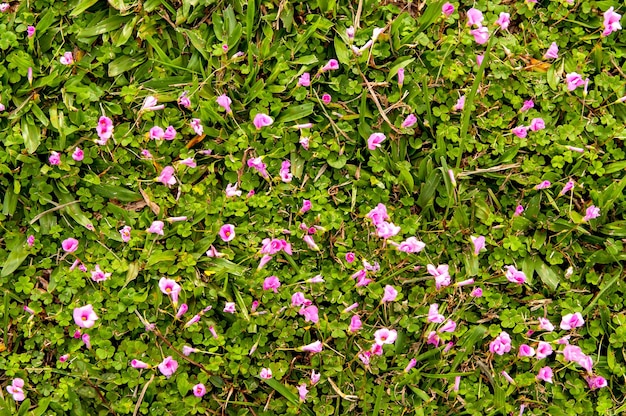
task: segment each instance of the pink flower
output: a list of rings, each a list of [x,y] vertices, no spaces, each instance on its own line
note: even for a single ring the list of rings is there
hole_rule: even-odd
[[[432,331],[428,334],[427,339],[427,344],[433,345],[434,347],[438,347],[439,344],[441,340],[435,331]]]
[[[520,126],[513,128],[511,131],[514,135],[520,138],[526,138],[529,127],[525,126]]]
[[[167,186],[171,186],[176,184],[177,182],[173,172],[175,172],[174,168],[170,166],[165,166],[167,167],[164,167],[160,175],[156,179],[156,181],[160,182],[165,185]]]
[[[86,333],[84,334],[83,334],[81,338],[82,338],[83,343],[85,344],[88,349],[92,349],[91,348],[90,336]]]
[[[559,195],[563,195],[573,189],[575,185],[575,183],[573,180],[569,180],[563,188],[559,193]]]
[[[448,319],[444,325],[438,330],[440,333],[443,332],[454,332],[456,328],[457,325],[456,322],[450,319]]]
[[[148,233],[152,233],[164,236],[163,227],[164,229],[164,222],[160,221],[156,220],[158,221],[153,221],[151,225],[146,231]]]
[[[349,332],[354,333],[358,331],[362,326],[362,322],[361,321],[359,315],[353,315],[348,329]]]
[[[573,72],[574,73],[570,73],[566,74],[566,78],[567,88],[570,92],[576,89],[577,87],[582,86],[586,83],[585,82],[580,74]]]
[[[226,193],[226,197],[231,197],[240,196],[242,195],[242,191],[241,190],[237,190],[238,185],[237,184],[233,184],[235,185],[229,183],[226,188],[225,193]]]
[[[307,199],[303,200],[303,204],[300,210],[300,213],[305,213],[311,209],[312,208],[312,204],[310,200],[305,200]]]
[[[131,230],[132,230],[130,226],[124,226],[123,228],[119,230],[123,242],[129,242],[131,238]]]
[[[322,275],[317,275],[311,278],[306,280],[306,282],[311,283],[323,283],[324,281]]]
[[[373,151],[380,147],[382,142],[386,139],[386,136],[382,133],[375,133],[371,134],[368,140],[368,149]]]
[[[405,69],[403,68],[399,68],[397,74],[398,80],[398,84],[400,88],[403,86],[405,75]]]
[[[360,273],[357,277],[356,287],[361,287],[366,286],[374,280],[367,278],[367,276],[365,270],[362,270],[363,273]]]
[[[524,101],[523,105],[520,109],[519,111],[521,112],[525,112],[530,109],[534,108],[534,104],[533,100],[527,100],[525,101]]]
[[[306,72],[305,72],[299,78],[297,86],[301,86],[308,87],[310,86],[310,73]]]
[[[505,274],[506,277],[510,282],[520,284],[524,284],[526,281],[526,276],[522,271],[518,271],[514,266],[506,266],[507,270]]]
[[[380,356],[383,354],[383,347],[382,345],[378,343],[374,343],[371,347],[370,351],[373,354]]]
[[[398,294],[397,290],[390,285],[386,285],[384,289],[384,295],[381,301],[382,303],[395,301],[395,298],[396,300]]]
[[[374,225],[377,226],[383,222],[389,219],[387,212],[386,206],[380,202],[376,207],[369,211],[366,217],[371,219]]]
[[[495,24],[499,26],[502,30],[506,30],[509,26],[510,22],[510,15],[509,13],[501,12],[498,19],[496,20]]]
[[[454,13],[455,9],[454,5],[448,2],[446,2],[442,7],[442,13],[447,17],[448,17]]]
[[[224,307],[223,312],[232,314],[236,313],[236,307],[234,302],[226,302]]]
[[[376,331],[374,335],[376,344],[380,345],[389,344],[393,344],[397,338],[397,330],[392,330],[385,328],[383,328]]]
[[[335,70],[339,69],[339,64],[337,60],[335,59],[330,59],[327,63],[327,64],[323,66],[320,70],[322,72],[330,71],[331,70]]]
[[[550,367],[546,366],[540,369],[538,375],[536,376],[537,380],[539,380],[544,381],[549,383],[553,383],[552,376],[553,378],[553,371]]]
[[[153,111],[160,110],[164,108],[165,106],[161,104],[162,105],[158,105],[158,101],[156,97],[152,96],[146,96],[142,105],[140,112]]]
[[[193,158],[186,158],[179,161],[180,164],[185,165],[191,168],[196,168],[197,166],[197,164]]]
[[[343,310],[342,313],[347,313],[357,308],[360,305],[357,303],[353,303],[353,304]]]
[[[164,131],[161,127],[157,126],[153,126],[149,131],[150,139],[160,140],[163,139],[164,135]]]
[[[403,128],[409,128],[413,126],[417,121],[417,119],[415,115],[411,114],[409,114],[403,122],[401,126]]]
[[[159,287],[162,293],[171,297],[173,304],[177,306],[178,297],[181,290],[181,286],[173,280],[168,278],[162,277],[159,282]]]
[[[72,156],[73,160],[78,161],[82,161],[84,157],[84,151],[79,148],[77,146],[72,154]]]
[[[353,40],[355,35],[355,29],[353,26],[349,26],[351,27],[346,28],[346,36],[349,38],[347,39]]]
[[[323,103],[326,105],[330,104],[332,100],[332,96],[330,94],[326,93],[324,93],[321,98]]]
[[[220,228],[219,235],[224,242],[228,242],[233,240],[235,237],[235,230],[234,225],[230,224],[225,224]]]
[[[428,314],[427,321],[433,323],[443,323],[445,319],[445,318],[441,313],[440,315],[438,311],[439,305],[436,303],[430,305]]]
[[[507,372],[503,370],[501,373],[501,374],[509,383],[514,384],[515,384],[515,380],[511,377],[510,376]]]
[[[111,119],[105,116],[101,116],[96,127],[96,130],[100,140],[96,140],[96,143],[100,145],[105,145],[112,136],[114,127]]]
[[[79,244],[78,240],[77,240],[73,238],[67,238],[69,239],[65,239],[62,243],[62,247],[65,252],[70,253],[75,252],[77,249]]]
[[[168,378],[172,376],[177,369],[178,368],[178,364],[176,360],[174,360],[171,356],[167,356],[158,366],[158,368],[162,374]]]
[[[52,151],[48,159],[50,164],[54,166],[57,166],[61,164],[61,160],[60,155],[58,152],[54,151]]]
[[[145,149],[142,149],[141,152],[141,156],[148,159],[152,159],[153,157],[149,150]]]
[[[489,37],[489,31],[487,27],[483,26],[479,27],[479,28],[471,30],[470,33],[473,37],[474,35],[475,41],[479,44],[484,44],[488,41]]]
[[[474,8],[471,8],[467,13],[467,26],[471,26],[475,25],[479,27],[481,27],[484,19],[482,12]]]
[[[602,33],[602,37],[609,36],[613,32],[621,29],[622,28],[620,24],[621,15],[614,12],[614,8],[610,7],[603,15],[604,16],[603,27],[604,29]]]
[[[315,324],[319,321],[318,309],[315,305],[312,305],[308,306],[304,306],[300,309],[298,313],[303,316],[304,316],[306,322],[311,322]],[[310,304],[310,301],[306,301],[309,302]]]
[[[435,277],[436,289],[443,287],[449,286],[451,282],[451,278],[449,274],[449,265],[439,265],[436,269],[433,264],[428,264],[427,269],[428,273]]]
[[[392,237],[398,234],[401,230],[401,228],[392,223],[384,221],[377,225],[377,236],[380,238],[387,239]]]
[[[201,317],[201,315],[199,314],[195,314],[189,321],[188,320],[184,326],[184,328],[187,328],[196,323],[200,321]]]
[[[300,401],[304,402],[305,400],[306,402],[306,397],[309,391],[308,390],[306,386],[306,384],[302,383],[304,384],[300,384],[297,388],[299,396]]]
[[[32,38],[34,35],[36,31],[36,28],[33,26],[28,26],[27,29],[27,36],[28,38]]]
[[[8,3],[0,3],[0,12],[4,13],[5,12],[10,9],[10,4]]]
[[[530,124],[530,130],[532,131],[536,131],[543,130],[545,127],[545,123],[543,119],[541,118],[533,118]]]
[[[180,106],[184,106],[183,107],[188,109],[191,108],[191,102],[189,98],[187,97],[187,93],[185,90],[179,97],[177,101]]]
[[[313,239],[313,237],[309,235],[305,235],[303,238],[303,240],[307,245],[309,248],[315,251],[320,251],[319,247],[317,245]]]
[[[270,276],[265,279],[263,285],[263,290],[272,290],[276,293],[278,293],[277,289],[281,286],[281,284],[277,276]]]
[[[511,350],[511,340],[509,336],[506,332],[502,331],[500,335],[491,342],[489,346],[490,352],[495,353],[499,355],[503,355]]]
[[[209,333],[210,331],[214,339],[218,339],[218,335],[214,327],[215,326],[210,326],[209,329]]]
[[[105,272],[101,270],[99,265],[96,265],[95,270],[91,271],[91,277],[93,281],[97,282],[101,282],[105,281],[110,277],[112,273],[105,273]]]
[[[60,63],[66,66],[72,65],[74,62],[74,58],[72,52],[65,52],[61,58],[60,59]]]
[[[546,52],[543,57],[545,59],[558,59],[558,54],[559,50],[558,46],[556,42],[552,42],[552,43]]]
[[[360,353],[358,354],[358,358],[362,361],[365,366],[369,366],[370,362],[371,353],[370,351],[366,351],[362,353]]]
[[[146,369],[151,368],[149,367],[151,366],[146,363],[136,359],[133,359],[131,362],[131,366],[136,369]]]
[[[188,356],[192,354],[193,353],[198,352],[198,349],[185,345],[182,349],[183,355]]]
[[[414,368],[417,362],[415,358],[412,358],[407,365],[404,370],[405,373],[407,373],[413,368]]]
[[[522,205],[518,205],[515,210],[514,215],[514,216],[518,216],[522,214],[524,211],[524,207]]]
[[[290,172],[290,168],[291,164],[289,160],[286,160],[282,162],[280,171],[279,172],[282,181],[286,183],[288,183],[292,181],[293,177],[292,173]]]
[[[478,287],[475,287],[470,294],[473,297],[482,297],[483,292],[482,288]]]
[[[484,54],[481,54],[476,56],[476,62],[478,66],[481,66],[484,59]]]
[[[91,303],[87,305],[82,307],[76,308],[73,311],[73,317],[76,324],[77,325],[82,328],[91,328],[99,318],[93,310]]]
[[[184,303],[182,304],[181,304],[175,316],[175,319],[180,319],[188,310],[188,305]]]
[[[481,252],[480,251],[485,249],[485,237],[483,236],[477,236],[479,237],[470,236],[471,240],[474,246],[474,255],[479,256],[477,255]]]
[[[571,313],[563,316],[560,324],[560,328],[564,330],[570,330],[584,325],[584,320],[580,311],[573,314]]]
[[[316,341],[312,343],[299,348],[301,349],[300,350],[305,352],[318,353],[322,351],[323,347],[323,346],[321,341]]]
[[[470,278],[465,280],[455,283],[456,288],[457,287],[461,287],[469,285],[474,284],[475,280],[473,278]]]
[[[543,181],[534,187],[536,190],[540,190],[549,188],[551,186],[551,182],[547,180],[545,180]]]
[[[24,383],[23,379],[19,378],[12,379],[11,385],[6,387],[8,393],[12,395],[13,399],[18,402],[25,400],[25,394],[23,389]]]
[[[319,382],[321,375],[320,373],[316,373],[315,370],[312,370],[311,377],[310,375],[311,384],[314,385],[318,382]]]
[[[520,357],[530,357],[534,356],[535,352],[533,348],[526,344],[522,344],[519,346],[518,355]]]
[[[293,126],[293,128],[298,129],[308,129],[312,128],[314,124],[312,123],[304,123],[302,124],[297,124]]]
[[[396,246],[398,250],[403,252],[410,253],[419,253],[424,249],[426,245],[422,241],[418,241],[416,237],[410,237]]]
[[[260,128],[268,126],[272,125],[274,120],[269,116],[265,114],[261,113],[257,114],[256,114],[253,120],[253,125],[258,129],[262,129]]]
[[[457,101],[454,107],[453,108],[454,111],[461,111],[464,109],[465,101],[465,95],[462,95]]]
[[[537,347],[536,355],[538,359],[542,359],[547,357],[552,354],[553,350],[550,344],[546,342],[542,341],[540,341]]]
[[[193,394],[197,397],[201,397],[205,395],[207,391],[206,392],[206,387],[201,383],[194,385],[192,389]]]
[[[271,379],[272,377],[272,373],[271,369],[267,368],[262,368],[259,375],[263,379]]]
[[[586,222],[592,219],[594,219],[600,216],[600,209],[596,207],[592,205],[586,209],[586,213],[582,220],[584,222]]]
[[[227,95],[223,94],[216,98],[216,100],[218,105],[223,108],[226,112],[227,113],[232,113],[232,111],[230,106],[232,103],[232,101]]]
[[[31,247],[34,245],[35,239],[34,235],[29,235],[27,239],[27,244],[30,248]]]
[[[203,133],[203,127],[200,119],[195,118],[191,120],[190,125],[194,131],[198,136],[201,136]]]
[[[552,332],[554,330],[554,326],[548,319],[539,317],[541,318],[538,318],[539,324],[539,328],[540,330],[544,330],[548,332]]]
[[[347,254],[346,252],[345,258],[348,263],[350,263],[354,262],[355,258],[355,254],[352,252],[348,252]]]
[[[307,300],[302,292],[296,292],[292,295],[291,300],[291,305],[294,306],[301,306],[305,304],[310,305],[311,301]]]
[[[247,162],[248,167],[250,167],[256,169],[262,177],[267,178],[269,177],[268,173],[266,169],[267,168],[266,164],[262,162],[262,158],[261,157],[257,157],[257,158],[248,159]]]
[[[177,133],[173,126],[172,127],[171,125],[167,127],[163,134],[162,138],[166,140],[170,141],[174,139]]]
[[[585,377],[586,380],[590,389],[593,390],[600,388],[606,387],[608,384],[606,380],[601,376],[593,376],[589,377]]]

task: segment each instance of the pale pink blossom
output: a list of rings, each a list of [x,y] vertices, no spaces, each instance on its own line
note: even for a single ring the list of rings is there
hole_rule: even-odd
[[[72,253],[76,251],[78,249],[79,241],[73,238],[67,238],[69,239],[65,239],[62,243],[62,247],[64,251],[68,253]]]
[[[206,255],[211,258],[220,258],[225,256],[225,254],[221,253],[220,253],[212,244],[208,250],[207,249]]]
[[[309,235],[305,235],[303,238],[303,240],[307,245],[309,248],[315,251],[320,251],[319,247],[317,245],[313,239],[313,237]]]
[[[553,371],[550,367],[546,366],[540,369],[538,375],[536,376],[537,380],[539,380],[544,381],[549,383],[553,383],[552,376],[553,378]]]
[[[272,125],[274,120],[269,116],[265,114],[261,113],[257,114],[256,114],[253,120],[253,123],[256,128],[256,129],[260,129],[264,127]]]
[[[171,357],[172,356],[167,356],[158,366],[159,371],[167,378],[171,377],[177,369],[178,367],[178,362]]]
[[[306,72],[299,77],[298,84],[296,85],[300,86],[309,87],[310,85],[310,73]]]
[[[552,354],[553,350],[551,346],[548,342],[540,341],[538,344],[536,351],[536,356],[538,359],[542,359],[547,357]]]
[[[307,200],[305,199],[299,212],[303,214],[310,210],[312,208],[312,204],[310,200]]]
[[[152,222],[151,226],[145,231],[148,233],[152,233],[164,236],[163,227],[164,229],[164,222],[156,220]]]
[[[409,128],[413,126],[417,121],[417,117],[413,114],[409,114],[403,122],[401,126],[403,128]]]
[[[559,193],[559,195],[563,195],[570,191],[574,188],[575,184],[576,183],[572,180],[569,180],[564,186],[562,189]]]
[[[403,252],[410,253],[419,253],[424,249],[426,245],[422,241],[418,241],[416,237],[409,237],[404,241],[398,244],[391,242],[389,243],[396,246],[398,250]]]
[[[593,390],[601,388],[606,387],[608,384],[605,378],[601,376],[592,376],[588,377],[584,377],[587,382],[590,389]]]
[[[478,287],[475,287],[470,294],[473,297],[482,297],[483,293],[483,292],[482,288]]]
[[[451,282],[451,278],[449,274],[449,265],[440,265],[435,268],[435,266],[431,264],[427,264],[427,269],[428,273],[435,277],[436,288],[439,289],[443,287],[449,286]]]
[[[82,161],[84,157],[84,151],[77,147],[76,147],[72,155],[73,160],[78,161]]]
[[[6,387],[7,392],[12,395],[13,399],[17,402],[25,401],[25,393],[23,389],[24,385],[24,380],[20,378],[16,378],[12,380],[11,385]]]
[[[543,119],[541,118],[535,118],[531,120],[530,126],[530,130],[532,131],[536,131],[543,130],[545,127],[545,123]]]
[[[194,131],[198,136],[201,136],[202,135],[204,130],[200,119],[195,118],[191,120],[190,125]]]
[[[229,242],[233,240],[236,237],[234,225],[230,224],[225,224],[220,228],[219,233],[220,238],[225,242]]]
[[[366,217],[372,220],[373,224],[376,226],[389,219],[387,212],[386,206],[380,202],[376,207],[369,211]]]
[[[581,75],[575,72],[570,73],[566,74],[566,78],[567,88],[570,92],[576,89],[577,87],[585,85],[585,81],[583,80]]]
[[[180,319],[188,310],[188,305],[184,303],[182,304],[181,304],[175,316],[175,319]]]
[[[214,339],[218,339],[219,338],[214,326],[209,326],[209,331]]]
[[[201,383],[194,385],[192,389],[193,394],[197,397],[201,397],[205,395],[207,391],[205,385]]]
[[[510,22],[510,15],[509,13],[501,12],[498,18],[495,23],[496,25],[500,26],[501,29],[504,30],[508,29]]]
[[[403,86],[405,75],[405,69],[403,68],[399,68],[397,74],[398,80],[398,84],[400,88]]]
[[[474,8],[471,8],[467,13],[467,26],[476,26],[481,27],[484,19],[483,15],[481,11]]]
[[[76,324],[77,325],[82,328],[91,328],[99,318],[94,311],[92,305],[88,303],[88,305],[81,307],[75,308],[73,311],[73,317]]]
[[[442,13],[447,17],[451,16],[454,13],[455,9],[454,5],[448,2],[446,2],[442,7]]]
[[[579,311],[575,313],[567,314],[563,316],[560,324],[560,328],[564,330],[569,330],[574,329],[580,327],[584,325],[584,320],[582,315]]]
[[[59,59],[60,63],[66,66],[72,65],[74,62],[74,57],[72,53],[73,52],[64,52],[63,56]]]
[[[583,222],[586,222],[592,219],[594,219],[600,216],[600,209],[593,205],[592,205],[586,209],[586,213],[584,217],[582,219]]]
[[[199,351],[198,349],[184,345],[182,349],[183,355],[187,356],[191,355],[191,354]]]
[[[330,71],[331,70],[335,70],[339,69],[339,64],[337,60],[335,59],[330,59],[327,63],[327,64],[323,66],[320,70],[322,72]]]
[[[438,332],[442,333],[443,332],[454,332],[457,326],[456,322],[454,320],[448,319],[445,323],[441,328],[439,328]]]
[[[427,336],[427,344],[433,345],[434,347],[438,347],[441,340],[440,339],[440,338],[435,331],[431,331]]]
[[[476,236],[470,236],[472,242],[474,247],[474,255],[476,255],[477,256],[480,252],[481,251],[485,249],[485,237],[483,236],[474,237]]]
[[[306,282],[311,283],[323,283],[324,281],[322,275],[317,275],[307,280]]]
[[[465,95],[462,95],[457,101],[454,107],[453,108],[454,111],[461,111],[464,109],[465,101]]]
[[[267,368],[262,368],[260,372],[260,377],[263,379],[271,379],[272,377],[272,373],[271,369]]]
[[[417,360],[414,358],[412,358],[407,365],[404,370],[405,373],[408,373],[411,369],[415,367],[417,363]]]
[[[518,352],[518,356],[521,357],[530,357],[534,356],[535,352],[533,348],[526,344],[521,344],[519,347]]]
[[[280,168],[279,174],[281,178],[282,181],[287,183],[291,182],[293,178],[293,174],[290,171],[291,164],[289,160],[284,160],[281,165],[281,170]]]
[[[359,315],[353,315],[348,329],[349,332],[354,333],[358,331],[362,326],[362,322],[361,321]]]
[[[558,46],[556,42],[552,42],[550,46],[546,52],[543,57],[545,59],[558,59],[558,54],[559,50]]]
[[[179,105],[184,107],[185,108],[190,109],[191,107],[191,102],[189,98],[188,96],[187,98],[187,93],[185,90],[179,97],[177,101]]]
[[[391,330],[387,328],[383,328],[376,331],[374,335],[376,344],[380,345],[387,344],[393,344],[397,338],[397,330]]]
[[[150,129],[149,134],[150,139],[159,140],[163,139],[165,133],[163,129],[159,126],[155,126]]]
[[[159,287],[162,293],[171,297],[173,304],[177,305],[179,295],[182,289],[181,286],[172,279],[167,279],[169,278],[162,277],[159,282]]]
[[[318,353],[322,351],[323,347],[323,346],[321,341],[316,341],[312,343],[301,347],[300,346],[300,350],[305,352]]]
[[[342,311],[342,313],[347,313],[357,308],[360,305],[357,303],[353,303],[353,304],[349,306]]]
[[[258,158],[252,158],[247,160],[247,166],[253,168],[258,171],[261,176],[265,178],[269,177],[267,170],[267,166],[266,164],[262,162],[262,158],[260,157],[256,157]]]
[[[309,391],[306,386],[306,384],[302,383],[304,384],[300,384],[297,388],[299,396],[299,400],[303,402],[307,401],[306,400],[307,394],[308,396]]]
[[[552,332],[554,330],[554,326],[548,319],[539,317],[541,318],[538,318],[539,324],[539,328],[540,330],[544,330],[548,332]]]
[[[551,186],[551,182],[547,180],[545,180],[543,181],[534,187],[536,190],[540,190],[549,188]]]
[[[483,62],[484,58],[484,54],[480,54],[476,56],[476,62],[478,66],[481,66]]]
[[[387,239],[392,237],[398,234],[401,230],[401,228],[392,223],[386,222],[388,221],[384,221],[377,225],[377,236],[380,238]]]
[[[373,151],[380,147],[382,142],[386,139],[386,136],[382,133],[372,133],[368,139],[368,149]]]
[[[507,270],[505,273],[506,279],[513,283],[521,284],[525,283],[527,278],[523,271],[519,271],[513,266],[506,266]]]
[[[511,341],[510,337],[506,332],[502,331],[499,336],[494,339],[490,344],[489,348],[491,352],[499,355],[503,355],[511,350]]]
[[[515,380],[504,370],[500,372],[502,373],[501,374],[509,383],[514,384],[515,384]]]
[[[604,16],[602,37],[608,36],[613,32],[622,29],[620,23],[621,15],[614,12],[614,7],[610,7],[603,15]]]
[[[370,351],[366,351],[358,354],[358,358],[362,361],[365,366],[369,366],[370,362],[371,353]]]
[[[226,188],[225,193],[226,193],[226,197],[232,197],[239,196],[243,195],[241,190],[237,190],[238,185],[235,183],[236,184],[231,184],[229,183]]]
[[[236,307],[234,302],[226,302],[224,307],[223,312],[232,314],[236,313]]]
[[[193,158],[186,158],[179,161],[180,164],[185,165],[191,168],[196,168],[197,166],[197,164]]]
[[[218,105],[224,109],[226,113],[232,113],[232,111],[230,106],[232,103],[232,101],[227,95],[223,94],[216,98],[216,100]]]
[[[319,319],[318,309],[317,307],[313,305],[308,305],[310,306],[305,306],[301,307],[298,313],[303,316],[304,316],[306,322],[318,323]]]
[[[528,131],[529,127],[525,126],[520,126],[513,128],[511,131],[514,135],[520,138],[526,138],[527,136]]]
[[[321,375],[320,373],[316,373],[315,370],[312,370],[311,377],[310,375],[311,384],[314,385],[318,382],[319,382]]]
[[[276,293],[278,293],[277,289],[281,286],[281,284],[277,276],[270,276],[265,279],[263,285],[263,290],[272,290]]]
[[[159,105],[158,102],[157,98],[153,96],[146,96],[142,105],[140,112],[153,111],[164,109],[165,106],[163,104]]]
[[[395,301],[396,297],[397,298],[398,294],[397,290],[392,286],[390,285],[386,285],[384,289],[384,295],[381,301],[382,303]]]
[[[48,160],[51,166],[57,166],[61,164],[61,158],[59,153],[55,151],[52,151],[50,155]]]
[[[96,282],[102,282],[107,280],[112,274],[113,273],[105,273],[105,272],[101,270],[99,265],[96,265],[94,270],[91,271],[91,279]]]
[[[175,169],[171,166],[167,166],[162,169],[160,176],[156,178],[156,181],[160,182],[166,186],[170,186],[174,185],[178,182],[177,181],[174,175]]]
[[[169,125],[165,130],[162,138],[169,141],[173,140],[176,136],[177,133],[173,126]]]
[[[518,216],[522,214],[524,211],[524,207],[522,205],[518,205],[515,210],[514,215],[514,216]]]
[[[519,111],[521,112],[525,112],[529,110],[530,109],[534,108],[534,104],[533,100],[528,100],[524,101],[523,105],[520,109]]]
[[[436,303],[430,305],[428,314],[427,321],[433,323],[443,323],[445,319],[445,318],[441,313],[440,315],[438,311],[439,305]]]
[[[294,292],[296,293],[292,294],[291,301],[291,305],[294,306],[311,305],[311,301],[306,299],[304,293],[300,292]]]

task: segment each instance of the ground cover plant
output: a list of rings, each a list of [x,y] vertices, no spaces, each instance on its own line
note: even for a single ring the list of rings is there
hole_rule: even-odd
[[[619,23],[625,7],[617,1],[552,0],[453,2],[357,1],[212,1],[38,0],[0,4],[0,186],[2,202],[0,217],[0,415],[150,415],[537,414],[621,414],[625,411],[626,317],[624,310],[625,212],[626,36]]]

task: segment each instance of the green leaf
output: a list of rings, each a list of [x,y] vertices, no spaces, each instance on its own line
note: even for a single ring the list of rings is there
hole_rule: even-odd
[[[148,267],[161,262],[173,262],[176,258],[176,253],[173,251],[163,251],[163,252],[151,254],[147,262]]]
[[[466,359],[482,341],[487,331],[486,327],[482,325],[474,326],[474,327],[462,335],[458,343],[458,352],[451,366],[451,370],[453,373],[461,363],[466,361]]]
[[[312,114],[314,110],[314,104],[311,102],[303,104],[290,106],[287,110],[283,111],[277,121],[277,122],[282,123],[287,123],[295,121],[306,117]]]
[[[145,56],[137,54],[132,57],[124,55],[120,57],[109,63],[108,70],[108,75],[111,77],[115,77],[140,65],[145,62]]]
[[[92,193],[99,195],[105,198],[118,200],[122,202],[132,202],[141,200],[142,198],[141,194],[130,190],[124,187],[120,186],[112,185],[105,185],[94,185],[89,188]]]
[[[18,411],[17,416],[25,416],[28,411],[30,407],[31,403],[30,399],[26,398],[21,404]]]
[[[28,256],[30,252],[26,244],[26,238],[27,237],[23,236],[19,239],[18,239],[13,248],[6,259],[2,270],[0,273],[0,277],[6,277],[12,274],[16,270],[17,270],[24,261]]]
[[[557,288],[560,282],[559,276],[547,265],[538,257],[535,260],[535,269],[537,273],[545,285],[549,287],[553,292]]]
[[[438,170],[432,170],[428,176],[426,181],[421,185],[420,194],[418,198],[417,203],[421,208],[424,208],[432,202],[434,198],[437,188],[441,180],[441,176]]]
[[[559,78],[557,74],[557,72],[554,65],[550,65],[550,66],[547,71],[546,75],[548,84],[552,90],[557,90],[559,82]]]
[[[78,36],[80,38],[87,38],[96,36],[104,34],[120,28],[122,25],[131,20],[131,17],[121,16],[114,16],[100,22],[95,25],[79,31]]]
[[[78,3],[70,14],[70,17],[76,17],[80,15],[86,11],[89,8],[95,4],[99,0],[82,0],[82,1]]]
[[[29,154],[33,154],[39,146],[41,141],[41,131],[38,125],[35,124],[31,115],[27,114],[22,118],[21,122],[21,126],[22,134],[26,148]]]
[[[337,58],[340,63],[346,65],[350,64],[351,53],[343,41],[339,36],[335,36],[334,41],[334,45]]]
[[[246,14],[246,38],[249,44],[253,36],[254,31],[254,24],[255,20],[256,10],[255,0],[248,0]]]
[[[263,381],[265,381],[267,385],[273,388],[273,389],[284,397],[295,406],[299,407],[303,412],[310,416],[314,416],[314,413],[306,406],[300,402],[298,396],[278,381],[274,379],[267,379]]]

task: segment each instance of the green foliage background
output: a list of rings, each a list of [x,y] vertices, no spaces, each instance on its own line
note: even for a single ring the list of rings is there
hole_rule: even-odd
[[[626,37],[624,30],[602,38],[602,13],[612,6],[623,15],[618,1],[540,1],[536,4],[501,1],[460,2],[451,18],[442,17],[440,2],[318,1],[164,1],[85,0],[65,2],[37,1],[14,3],[0,18],[0,100],[7,108],[0,115],[0,191],[4,198],[0,218],[0,285],[2,289],[0,385],[22,376],[28,398],[19,410],[4,389],[0,404],[2,415],[189,414],[505,414],[526,406],[527,414],[621,414],[624,410],[626,318],[624,311],[625,168],[626,104],[615,102],[626,94]],[[594,359],[594,370],[610,382],[607,388],[591,392],[577,367],[555,354],[543,362],[489,354],[488,343],[504,329],[512,335],[514,347],[527,341],[539,317],[548,316],[557,327],[563,314],[581,311],[587,323],[571,339]],[[424,252],[410,256],[381,243],[364,214],[382,202],[405,237],[416,236],[427,244]],[[200,323],[185,330],[156,284],[163,275],[178,280],[191,315],[212,304]],[[455,343],[449,352],[426,345],[428,305],[437,301],[459,327],[442,338]],[[449,263],[454,282],[474,277],[486,294],[473,299],[465,287],[436,291],[423,266]],[[92,350],[73,337],[72,309],[92,303],[100,319],[90,333]],[[400,338],[367,368],[355,357],[371,345],[375,329],[396,328]],[[90,270],[97,264],[114,275],[99,285],[79,270],[68,271],[75,258],[64,254],[60,242],[71,236],[81,241],[77,254]],[[357,289],[350,277],[360,266],[343,261],[348,251],[382,266],[372,285]],[[262,239],[288,235],[294,256],[277,255],[263,270],[257,270]],[[483,11],[492,37],[487,45],[477,45],[467,29],[465,13],[471,6]],[[320,309],[320,323],[311,326],[289,305],[292,292],[303,291]],[[153,370],[141,371],[128,366],[132,358],[155,364],[172,354],[181,366],[169,380]],[[102,114],[114,119],[114,137],[105,147],[94,144],[96,123]],[[386,30],[360,58],[352,52],[344,29],[356,25],[355,46],[364,46],[377,26]],[[519,140],[509,130],[541,116],[548,127]],[[309,379],[311,368],[323,374],[305,403],[299,403],[295,387]],[[565,73],[577,72],[590,79],[588,94],[565,89]],[[529,276],[529,284],[512,287],[503,276],[504,265],[514,264]],[[153,125],[176,127],[176,141],[154,142],[146,134]],[[190,220],[166,224],[164,238],[145,234],[153,220],[186,215]],[[346,332],[351,315],[341,312],[356,301],[365,327],[356,335]],[[153,180],[166,165],[176,165],[179,183],[170,189]],[[312,252],[302,241],[302,222],[321,227],[314,237],[322,252]],[[268,182],[244,165],[246,160],[261,155],[273,179]],[[235,224],[237,238],[227,245],[216,236],[221,224]],[[293,350],[318,339],[326,342],[324,352],[312,356]],[[535,375],[544,364],[555,368],[555,384],[537,383]],[[473,257],[469,236],[486,235],[488,251]],[[284,159],[291,160],[294,181],[283,184],[276,173]],[[257,112],[273,116],[275,124],[257,131],[250,121]],[[283,285],[277,294],[261,290],[264,277],[278,275]],[[381,150],[369,151],[365,142],[374,131],[387,134]],[[166,109],[139,114],[146,96],[156,96]],[[386,283],[402,292],[395,303],[379,305]],[[503,10],[511,14],[510,30],[494,32],[494,21]],[[224,93],[233,99],[233,117],[226,115],[214,99]],[[184,344],[202,349],[189,363],[175,354]],[[591,203],[600,208],[602,217],[585,224],[580,220]],[[559,45],[560,59],[548,62],[541,57],[553,41]],[[239,183],[245,197],[226,199],[226,184]],[[198,139],[189,125],[191,118],[201,118],[206,136]],[[201,381],[210,391],[202,400],[191,395],[191,387]],[[338,59],[341,69],[314,76],[329,59]],[[175,100],[188,90],[193,110],[180,109]],[[132,241],[123,244],[118,230],[125,225],[133,227]],[[58,61],[65,51],[73,51],[77,63],[66,67]],[[419,118],[413,130],[399,127],[410,112]],[[213,260],[204,254],[212,244],[228,257]],[[557,195],[569,178],[578,183],[572,194]],[[311,88],[295,86],[303,72],[311,72]],[[274,379],[266,383],[257,376],[262,367],[272,368]],[[175,163],[193,155],[199,166],[193,170]],[[222,313],[225,301],[237,302],[237,315]],[[62,154],[60,167],[47,163],[51,150]],[[451,110],[461,95],[468,97],[463,113]],[[77,145],[86,152],[82,163],[70,158]],[[312,200],[313,210],[299,214],[303,198]],[[523,101],[532,98],[536,107],[519,114]],[[402,371],[412,357],[419,362],[408,375]],[[533,188],[544,179],[554,183],[547,191]],[[407,73],[402,89],[396,82],[400,67]],[[297,144],[302,136],[311,137],[309,151]],[[566,333],[559,330],[542,338],[552,342]],[[517,381],[514,386],[499,375],[504,369]],[[147,333],[139,316],[158,327]],[[518,203],[526,207],[523,216],[512,217]],[[303,283],[321,273],[324,284]],[[24,244],[29,234],[37,236],[34,248]],[[33,39],[25,35],[28,24],[37,27]],[[332,104],[322,105],[322,93],[332,94]],[[156,159],[140,158],[141,149],[148,149]],[[315,126],[301,131],[292,125],[308,122]],[[462,376],[458,393],[451,389],[456,376]],[[482,67],[476,65],[476,55],[486,53]],[[250,309],[253,299],[262,304],[255,314]],[[37,312],[31,316],[22,311],[25,304]],[[208,328],[213,325],[220,336],[215,340]]]

